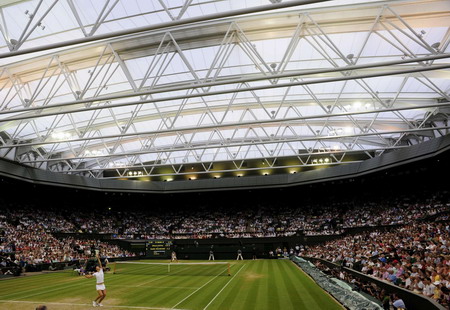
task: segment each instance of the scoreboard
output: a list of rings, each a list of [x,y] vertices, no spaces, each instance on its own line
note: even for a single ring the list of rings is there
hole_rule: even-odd
[[[172,247],[173,243],[173,240],[147,240],[146,247],[146,253],[147,257],[156,258],[170,258],[171,256]]]

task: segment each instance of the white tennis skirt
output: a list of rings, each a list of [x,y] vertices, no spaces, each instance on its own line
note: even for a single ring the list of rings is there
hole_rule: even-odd
[[[99,284],[101,285],[96,285],[96,290],[105,290],[106,288],[104,284]]]

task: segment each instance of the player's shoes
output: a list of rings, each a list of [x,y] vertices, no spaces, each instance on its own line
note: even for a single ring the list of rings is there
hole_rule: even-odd
[[[104,306],[100,303],[96,304],[100,307],[102,307]]]
[[[100,305],[96,303],[98,302],[93,301],[92,304],[93,307],[96,307]]]

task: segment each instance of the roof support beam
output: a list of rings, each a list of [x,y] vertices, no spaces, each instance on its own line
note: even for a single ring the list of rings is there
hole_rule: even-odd
[[[0,120],[0,122],[4,122],[16,120],[32,119],[40,117],[52,116],[56,115],[81,112],[113,108],[117,107],[130,106],[140,104],[178,100],[183,99],[226,94],[278,88],[326,83],[341,81],[355,80],[378,77],[396,75],[403,75],[413,73],[447,69],[450,69],[450,64],[445,64],[443,65],[439,65],[401,70],[382,72],[371,73],[360,75],[345,76],[333,78],[318,79],[303,81],[295,81],[288,83],[266,85],[217,91],[212,91],[208,93],[194,93],[178,96],[169,97],[154,99],[148,99],[137,101],[103,105],[104,106],[91,106],[81,109],[57,111],[53,112],[27,115],[14,116]],[[84,103],[84,101],[67,104],[55,104],[51,106],[43,107],[37,107],[22,109],[20,109],[30,111],[61,107],[61,106],[74,105]],[[0,115],[6,114],[16,113],[20,111],[1,111]],[[197,85],[192,87],[197,89]],[[336,70],[340,72],[344,70]],[[349,67],[347,71],[351,70]]]
[[[268,76],[265,75],[261,76],[242,79],[237,79],[213,82],[209,82],[190,85],[161,88],[156,88],[146,91],[140,91],[117,95],[99,96],[95,98],[82,99],[63,103],[54,104],[44,107],[30,107],[25,109],[7,110],[0,111],[0,116],[4,115],[35,111],[40,111],[46,109],[64,107],[75,105],[86,104],[101,101],[108,101],[132,97],[145,96],[167,92],[173,92],[185,90],[189,90],[195,88],[210,88],[216,86],[220,86],[239,83],[244,83],[260,81],[272,79],[278,79],[305,76],[328,73],[341,72],[347,72],[353,70],[367,69],[414,63],[420,63],[424,62],[450,58],[450,53],[399,60],[348,66],[342,67],[322,69],[292,71],[287,73]],[[297,83],[292,83],[274,84],[268,87],[272,88],[295,86],[309,84],[306,82],[301,82]],[[116,107],[153,102],[157,100],[151,101],[142,100],[132,103],[127,103],[108,105],[108,107]],[[382,76],[382,73],[371,73],[369,77],[376,76]],[[199,93],[197,96],[207,95],[209,93]],[[264,88],[253,88],[249,90],[266,89]],[[364,78],[364,76],[354,76],[354,78]],[[231,90],[230,92],[240,92],[237,90]],[[245,88],[239,91],[249,91]],[[406,71],[399,71],[398,75]],[[419,69],[413,72],[421,72]],[[435,69],[429,69],[423,71],[433,70]],[[333,82],[332,78],[329,82]]]
[[[118,37],[138,33],[184,25],[229,17],[239,16],[249,14],[262,12],[266,11],[286,8],[328,1],[331,0],[295,0],[286,2],[261,6],[242,9],[234,10],[201,16],[188,18],[161,23],[159,24],[118,31],[71,40],[20,50],[7,53],[0,53],[0,59],[21,55],[48,50],[58,48],[79,44],[91,42]]]
[[[293,118],[275,119],[248,121],[243,121],[235,123],[207,125],[195,127],[168,129],[159,129],[155,131],[151,131],[131,133],[123,133],[114,135],[100,136],[85,137],[72,139],[68,139],[63,141],[40,141],[8,145],[0,145],[0,149],[5,147],[22,146],[31,146],[61,143],[86,141],[87,140],[109,139],[122,137],[141,136],[163,134],[178,132],[183,132],[196,131],[208,129],[233,127],[240,126],[248,126],[273,123],[283,123],[297,121],[316,119],[361,115],[377,113],[390,112],[405,110],[409,110],[439,107],[446,107],[450,106],[450,102],[445,102],[443,103],[429,104],[420,106],[410,107],[384,108],[379,110],[348,112],[342,113],[326,114],[303,116]]]

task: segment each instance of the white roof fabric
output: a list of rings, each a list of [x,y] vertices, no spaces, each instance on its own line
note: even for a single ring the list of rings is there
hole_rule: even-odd
[[[39,168],[100,178],[136,177],[128,173],[139,167],[142,175],[159,176],[158,167],[171,167],[164,175],[181,174],[180,165],[203,164],[205,174],[213,172],[204,163],[234,162],[234,166],[223,170],[238,171],[246,169],[238,163],[254,159],[269,159],[277,170],[276,158],[297,158],[301,161],[291,167],[314,166],[314,155],[321,152],[330,155],[330,165],[346,163],[346,154],[365,152],[369,157],[448,134],[449,83],[450,3],[443,0],[417,1],[332,1],[185,25],[101,40],[89,43],[0,59],[0,156]],[[267,5],[271,1],[143,0],[71,1],[35,0],[12,3],[0,8],[0,54],[119,31],[217,13]],[[353,66],[369,65],[356,71]],[[437,57],[431,60],[419,61],[424,57]]]

